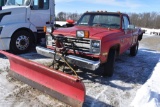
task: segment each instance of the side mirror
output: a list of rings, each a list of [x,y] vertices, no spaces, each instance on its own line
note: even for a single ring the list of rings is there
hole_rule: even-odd
[[[31,3],[30,8],[33,9],[33,4],[32,5]]]
[[[30,4],[30,8],[33,9],[34,5],[34,4],[33,0]]]
[[[38,0],[38,3],[39,9],[43,9],[44,7],[44,0]]]
[[[133,30],[135,29],[135,26],[133,25],[128,25],[128,28],[126,29]]]

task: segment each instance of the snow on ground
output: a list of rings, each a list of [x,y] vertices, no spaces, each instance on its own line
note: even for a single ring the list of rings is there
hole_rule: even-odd
[[[63,26],[67,24],[67,22],[65,21],[56,21],[56,25],[57,24],[61,26]]]
[[[136,96],[131,104],[131,106],[138,107],[160,107],[160,85],[159,87],[160,79],[160,59],[159,62],[154,69],[151,76],[143,86],[137,91]]]
[[[130,57],[127,52],[120,56],[116,59],[115,68],[115,72],[112,78],[104,77],[100,76],[101,69],[99,69],[95,72],[90,71],[82,69],[83,72],[78,72],[78,74],[82,79],[85,85],[86,89],[86,98],[83,107],[130,107],[133,100],[132,106],[137,105],[141,104],[141,99],[139,95],[143,98],[148,98],[148,100],[142,100],[147,104],[152,104],[157,101],[159,104],[159,97],[160,93],[158,85],[159,81],[153,80],[157,75],[159,77],[157,69],[159,69],[159,64],[158,64],[160,56],[160,43],[159,45],[160,37],[158,36],[147,36],[145,35],[143,39],[140,43],[140,47],[138,55],[135,57]],[[67,105],[61,102],[56,100],[45,94],[13,78],[8,75],[9,63],[5,56],[0,55],[0,107],[4,106],[5,107],[31,107],[29,106],[37,107],[45,107],[49,106],[60,107],[67,107]],[[32,60],[37,61],[44,64],[52,61],[35,53],[37,52],[31,52],[20,56]],[[146,89],[142,87],[151,87]],[[136,90],[141,90],[141,88],[145,90],[138,91]],[[144,92],[148,92],[147,96]],[[156,90],[152,89],[154,86]],[[154,81],[158,82],[153,84]],[[153,70],[157,72],[152,72]],[[157,107],[159,106],[154,106]]]
[[[86,101],[85,106],[88,107],[106,107],[110,106],[119,107],[128,107],[134,98],[137,90],[142,86],[151,74],[155,66],[158,61],[160,54],[151,50],[141,48],[138,55],[136,58],[130,57],[127,54],[129,53],[126,53],[121,56],[116,60],[115,75],[111,78],[106,78],[96,77],[98,78],[90,77],[96,82],[92,83],[89,82],[89,88],[87,84],[85,84],[87,88],[87,95],[91,98],[87,98]],[[86,81],[85,79],[84,83]],[[91,102],[91,104],[88,103]]]
[[[145,34],[148,35],[153,36],[154,35],[158,36],[159,35],[160,37],[160,29],[152,29],[146,28],[142,28],[140,29],[145,30]]]
[[[136,93],[136,95],[134,99],[131,104],[131,106],[136,107],[160,107],[160,89],[159,85],[160,81],[160,73],[159,75],[160,69],[160,58],[159,61],[152,72],[151,76],[146,82]],[[150,45],[150,48],[155,49],[158,51],[160,51],[159,37],[157,36],[155,36],[155,37],[151,39],[151,37],[146,37],[144,38],[145,40],[146,45],[145,43],[145,45],[146,47]],[[145,39],[147,38],[148,40]],[[158,40],[155,40],[156,39]],[[144,47],[144,44],[143,45]]]

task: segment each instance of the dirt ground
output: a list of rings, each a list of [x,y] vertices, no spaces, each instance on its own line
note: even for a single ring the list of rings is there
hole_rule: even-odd
[[[82,79],[85,85],[86,89],[86,98],[83,107],[130,107],[130,104],[134,98],[137,90],[144,84],[151,74],[160,57],[160,36],[150,36],[144,35],[143,39],[140,43],[139,51],[136,57],[133,57],[129,56],[129,51],[125,52],[124,54],[120,56],[116,59],[115,68],[115,72],[113,76],[114,77],[108,78],[110,77],[102,77],[99,72],[102,70],[100,69],[95,72],[93,72],[86,70],[81,70],[84,72],[79,72],[78,74]],[[50,97],[50,96],[35,89],[13,78],[8,75],[9,65],[8,58],[7,60],[5,56],[1,55],[0,56],[0,107],[4,106],[5,107],[67,107],[69,106],[55,99]],[[50,59],[44,57],[39,55],[35,52],[31,52],[31,53],[21,55],[22,57],[35,61],[42,63],[47,63],[51,61]]]
[[[149,36],[145,35],[144,34],[143,39],[140,43],[141,47],[145,47],[148,48],[152,50],[160,51],[160,36]]]

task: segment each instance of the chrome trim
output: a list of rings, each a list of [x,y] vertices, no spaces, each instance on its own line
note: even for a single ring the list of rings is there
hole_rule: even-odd
[[[67,54],[66,59],[69,64],[77,65],[79,67],[85,68],[90,70],[94,70],[93,71],[97,69],[97,67],[98,69],[100,65],[100,61],[95,61],[84,58],[79,57],[72,55],[68,55]],[[38,54],[48,57],[53,58],[55,57],[55,52],[53,50],[38,46],[36,48]],[[56,57],[57,59],[57,56]]]
[[[95,61],[84,58],[79,57],[72,55],[68,55],[67,57],[66,55],[67,61],[67,62],[71,63],[69,64],[77,65],[77,66],[91,70],[93,70],[93,71],[97,69],[97,67],[98,69],[100,65],[100,61]]]
[[[38,54],[42,55],[47,57],[54,58],[55,52],[53,50],[46,48],[38,46],[36,46],[36,50]]]

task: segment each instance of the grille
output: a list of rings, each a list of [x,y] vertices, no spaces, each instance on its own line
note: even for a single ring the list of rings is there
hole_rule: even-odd
[[[82,38],[84,39],[75,38],[67,37],[65,41],[66,42],[63,42],[65,48],[66,48],[73,51],[73,49],[76,51],[86,53],[90,53],[90,46],[91,40],[87,39]],[[55,43],[53,42],[52,46],[53,44],[53,47],[55,47]],[[61,38],[63,37],[58,37]]]

